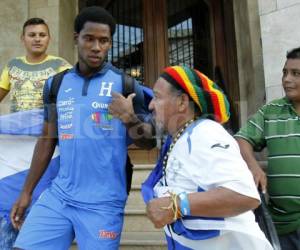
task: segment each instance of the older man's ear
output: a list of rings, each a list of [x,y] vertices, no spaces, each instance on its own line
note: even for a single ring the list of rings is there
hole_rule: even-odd
[[[186,112],[186,111],[189,106],[190,99],[188,95],[184,93],[180,95],[179,98],[178,111],[182,113],[182,112]]]

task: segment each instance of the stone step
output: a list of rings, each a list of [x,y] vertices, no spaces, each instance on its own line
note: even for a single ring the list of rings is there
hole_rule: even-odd
[[[145,206],[141,193],[141,186],[139,185],[132,185],[130,193],[127,200],[126,208],[130,207],[131,208],[141,208],[145,207]]]
[[[161,231],[153,232],[123,232],[122,234],[120,250],[165,250],[167,246],[164,233],[162,229],[159,230]]]
[[[125,212],[124,223],[123,228],[123,232],[156,232],[160,231],[160,229],[156,229],[150,220],[147,218],[145,208],[143,209],[126,209]]]
[[[151,150],[143,150],[138,148],[133,145],[134,146],[130,146],[128,153],[133,164],[145,164],[145,163],[149,164],[153,164],[155,163],[157,159],[159,154],[159,150],[156,148],[155,148]]]
[[[136,164],[138,165],[134,165],[133,170],[134,168],[132,180],[132,185],[139,186],[143,183],[150,173],[154,166],[153,164]]]

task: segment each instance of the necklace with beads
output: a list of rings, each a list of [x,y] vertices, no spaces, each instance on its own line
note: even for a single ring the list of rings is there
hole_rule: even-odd
[[[166,180],[166,168],[168,159],[171,152],[176,143],[181,136],[185,131],[188,126],[195,121],[193,120],[195,119],[190,119],[192,120],[187,121],[183,126],[177,133],[169,147],[169,148],[166,154],[163,159],[163,175],[165,178],[165,183],[167,183]]]

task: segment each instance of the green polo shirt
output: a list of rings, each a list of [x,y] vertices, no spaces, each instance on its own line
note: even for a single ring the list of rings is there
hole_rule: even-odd
[[[272,101],[260,108],[256,114],[254,114],[235,136],[246,140],[253,145],[255,151],[260,151],[266,146],[268,150],[268,166],[267,170],[268,186],[268,191],[270,198],[269,209],[278,232],[281,235],[292,232],[300,228],[300,118],[287,98],[283,98]]]

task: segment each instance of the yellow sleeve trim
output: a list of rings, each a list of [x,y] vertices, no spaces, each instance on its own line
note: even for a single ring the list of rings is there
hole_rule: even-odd
[[[1,74],[0,81],[0,87],[4,89],[9,91],[10,89],[10,81],[9,77],[8,68],[6,65]]]

